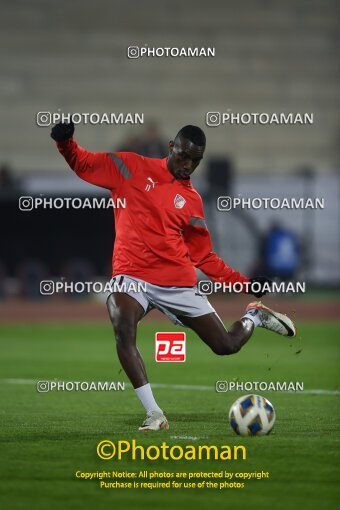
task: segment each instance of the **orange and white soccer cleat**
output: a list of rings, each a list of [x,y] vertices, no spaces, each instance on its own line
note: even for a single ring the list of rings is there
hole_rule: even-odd
[[[284,314],[279,313],[262,304],[260,300],[249,304],[246,309],[247,314],[252,313],[252,310],[256,310],[259,314],[260,322],[259,326],[284,336],[291,337],[296,337],[296,329],[292,320]]]

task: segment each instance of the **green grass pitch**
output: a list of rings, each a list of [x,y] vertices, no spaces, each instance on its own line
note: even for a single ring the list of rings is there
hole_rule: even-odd
[[[228,357],[217,357],[191,331],[187,330],[187,363],[155,363],[154,358],[154,332],[180,330],[168,322],[140,324],[139,345],[145,359],[151,382],[170,385],[154,389],[155,396],[167,414],[170,424],[170,431],[142,434],[136,430],[145,415],[130,386],[123,392],[62,392],[38,393],[32,380],[106,381],[128,381],[118,363],[110,324],[1,325],[0,330],[1,358],[0,362],[1,422],[1,509],[55,509],[160,508],[164,509],[200,507],[243,508],[251,504],[252,508],[284,510],[288,508],[331,509],[339,502],[338,476],[339,456],[339,410],[340,396],[336,394],[263,393],[275,406],[277,418],[273,433],[267,437],[237,438],[228,424],[228,410],[233,401],[244,392],[215,393],[214,384],[216,380],[263,381],[303,381],[305,389],[339,390],[338,368],[340,323],[302,323],[296,339],[286,339],[259,329],[239,354]],[[269,471],[270,479],[249,481],[244,489],[165,490],[130,490],[100,489],[97,481],[75,480],[75,471],[138,471],[144,469],[163,471]],[[102,439],[133,439],[144,445],[159,444],[164,440],[171,444],[244,444],[247,448],[247,460],[243,461],[152,462],[148,461],[103,461],[96,456],[96,444]],[[211,386],[211,390],[173,389],[173,385]],[[199,437],[196,441],[172,437],[186,436]]]

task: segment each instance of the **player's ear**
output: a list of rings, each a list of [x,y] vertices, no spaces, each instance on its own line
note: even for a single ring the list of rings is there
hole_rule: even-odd
[[[169,153],[171,154],[173,150],[174,145],[174,141],[172,139],[169,143]]]

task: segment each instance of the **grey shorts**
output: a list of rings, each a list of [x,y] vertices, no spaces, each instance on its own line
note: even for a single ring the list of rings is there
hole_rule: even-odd
[[[209,302],[206,296],[199,293],[197,286],[192,287],[160,286],[152,284],[138,278],[121,274],[114,277],[110,281],[112,292],[124,292],[138,301],[144,310],[144,316],[154,308],[159,310],[163,313],[175,324],[184,325],[179,319],[178,316],[196,317],[216,312]]]

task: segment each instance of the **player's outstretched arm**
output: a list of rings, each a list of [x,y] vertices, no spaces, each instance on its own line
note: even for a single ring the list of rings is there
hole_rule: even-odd
[[[79,146],[73,138],[74,130],[74,122],[68,123],[58,123],[52,129],[51,136],[56,142],[58,149],[74,172],[81,178],[86,181],[95,185],[106,188],[111,190],[117,188],[123,181],[123,175],[119,170],[111,154],[102,152],[91,152]]]
[[[266,294],[271,286],[272,281],[266,277],[262,276],[256,277],[250,279],[241,273],[233,269],[224,262],[212,249],[212,245],[209,232],[206,227],[200,226],[190,228],[186,229],[184,234],[190,257],[195,267],[199,268],[200,270],[214,281],[226,283],[239,283],[244,284],[244,292],[251,294],[258,298]]]
[[[205,222],[203,211],[203,207],[200,203],[197,211],[197,216],[193,216],[189,219],[189,223],[184,230],[184,239],[188,249],[189,255],[195,267],[199,268],[200,270],[214,281],[226,283],[239,283],[244,284],[244,291],[254,295],[259,298],[266,294],[268,290],[268,284],[271,285],[272,281],[265,277],[261,276],[250,279],[241,273],[231,268],[213,251],[211,237]],[[252,292],[252,284],[257,283],[254,287],[254,292]]]
[[[191,219],[191,223],[184,231],[184,239],[187,246],[190,258],[195,267],[199,268],[205,274],[215,281],[230,283],[246,283],[250,281],[250,279],[241,273],[236,271],[227,265],[213,250],[210,235],[203,219],[194,217]]]

